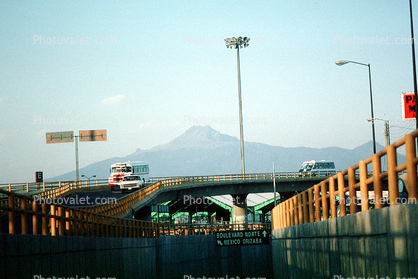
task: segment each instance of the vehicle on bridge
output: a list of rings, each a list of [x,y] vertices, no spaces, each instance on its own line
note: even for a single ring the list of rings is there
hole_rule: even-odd
[[[302,175],[307,175],[311,174],[313,176],[322,176],[331,175],[336,173],[335,165],[333,161],[329,161],[323,160],[319,161],[311,160],[312,161],[307,161],[303,162],[299,170],[299,174]]]
[[[149,182],[149,167],[148,163],[140,161],[136,162],[132,162],[128,162],[116,163],[111,165],[109,180],[109,185],[111,188],[111,190],[118,188],[122,190],[129,190],[137,188],[139,189],[145,186],[145,182]]]

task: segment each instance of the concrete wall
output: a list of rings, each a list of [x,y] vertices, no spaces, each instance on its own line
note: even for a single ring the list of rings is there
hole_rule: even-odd
[[[159,249],[158,239],[101,238],[87,237],[44,236],[34,235],[18,235],[0,234],[0,269],[5,278],[39,279],[50,277],[56,279],[60,277],[88,278],[157,278],[157,261]]]
[[[53,279],[64,278],[109,278],[125,279],[138,278],[180,278],[185,279],[223,276],[228,279],[237,278],[272,278],[273,274],[271,245],[259,245],[231,247],[215,247],[215,235],[167,236],[155,239],[101,238],[87,237],[78,237],[18,235],[0,234],[0,278],[44,279],[49,278]]]
[[[418,205],[414,204],[392,206],[377,210],[371,210],[344,217],[308,224],[279,229],[272,232],[272,241],[274,278],[333,278],[337,279],[348,278],[413,278],[418,277]]]
[[[196,235],[194,236],[171,236],[163,237],[161,243],[162,257],[161,261],[162,269],[162,278],[180,278],[185,279],[209,277],[216,278],[221,277],[230,279],[257,278],[264,278],[269,279],[273,277],[271,245],[258,245],[238,246],[216,247],[215,235]]]

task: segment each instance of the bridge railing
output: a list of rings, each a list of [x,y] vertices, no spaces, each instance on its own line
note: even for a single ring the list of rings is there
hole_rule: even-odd
[[[365,160],[361,161],[356,165],[336,174],[276,206],[272,211],[272,217],[273,229],[281,228],[296,225],[315,222],[368,210],[372,208],[379,209],[385,206],[392,206],[403,202],[418,203],[417,171],[416,142],[418,135],[418,129],[395,143],[390,145],[380,152]],[[398,175],[406,171],[407,175],[408,198],[402,200],[399,195],[398,183]],[[406,162],[398,165],[397,160],[397,151],[405,148],[406,158]],[[388,185],[388,199],[383,196],[382,189],[382,180],[387,179]],[[381,166],[383,157],[387,162],[387,171],[383,171]],[[372,203],[369,194],[369,187],[373,188],[374,196]],[[357,191],[360,191],[360,200],[357,199]],[[367,172],[368,167],[373,170],[372,174]]]
[[[188,182],[192,183],[201,182],[217,182],[249,180],[273,180],[273,173],[253,173],[251,174],[236,174],[214,175],[185,176],[158,177],[154,177],[150,179],[151,183],[163,181],[177,181],[180,183]],[[275,172],[276,179],[289,179],[296,178],[300,179],[307,178],[322,177],[324,178],[337,173],[335,172],[320,171],[320,172],[315,171],[313,172],[307,172],[303,173],[297,172]]]
[[[39,199],[4,190],[0,190],[0,194],[7,196],[8,203],[0,205],[0,233],[19,234],[34,234],[51,235],[94,236],[119,237],[159,237],[159,228],[157,223],[128,219],[118,218],[106,215],[96,213],[78,208],[72,208],[60,205],[43,203],[39,203]]]
[[[151,185],[144,188],[122,198],[118,199],[116,203],[111,203],[89,206],[84,209],[89,211],[107,215],[116,216],[125,215],[132,211],[132,207],[138,202],[153,194],[158,190],[169,187],[174,187],[178,185],[203,183],[214,182],[230,182],[248,180],[273,180],[273,173],[260,173],[258,174],[244,174],[246,175],[239,174],[219,175],[197,176],[171,177],[163,177],[151,178]],[[297,172],[276,172],[276,179],[292,179],[296,178],[301,179],[306,179],[314,177],[326,177],[331,174],[328,172],[301,174]]]
[[[42,182],[15,183],[0,184],[0,189],[10,191],[16,192],[20,194],[35,192],[40,192],[40,191],[44,192],[68,186],[77,187],[81,188],[84,187],[97,187],[109,184],[107,179],[97,179],[99,180],[73,181],[64,181]]]

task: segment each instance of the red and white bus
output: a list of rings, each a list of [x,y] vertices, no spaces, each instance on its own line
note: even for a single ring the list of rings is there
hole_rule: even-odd
[[[116,163],[111,165],[109,180],[109,185],[112,189],[119,188],[123,191],[127,189],[130,190],[136,188],[140,188],[144,187],[146,182],[149,182],[149,167],[148,163],[140,161],[138,162],[129,162]]]

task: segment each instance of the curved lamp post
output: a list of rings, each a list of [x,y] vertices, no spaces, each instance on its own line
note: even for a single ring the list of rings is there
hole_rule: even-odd
[[[339,66],[341,66],[350,63],[352,63],[368,67],[369,75],[369,84],[370,92],[371,112],[371,119],[372,127],[373,147],[373,153],[376,153],[376,145],[375,134],[375,130],[374,119],[375,121],[373,110],[373,103],[372,92],[371,75],[370,64],[367,64],[353,61],[347,60],[341,60],[334,63]]]
[[[241,89],[240,68],[239,49],[244,47],[244,48],[248,46],[248,42],[250,41],[250,38],[246,37],[231,37],[233,38],[229,38],[225,39],[226,47],[229,48],[235,48],[237,51],[237,59],[238,81],[238,87],[239,107],[239,111],[240,133],[240,138],[241,160],[241,172],[244,176],[245,172],[244,155],[244,146],[243,131],[242,108]]]

